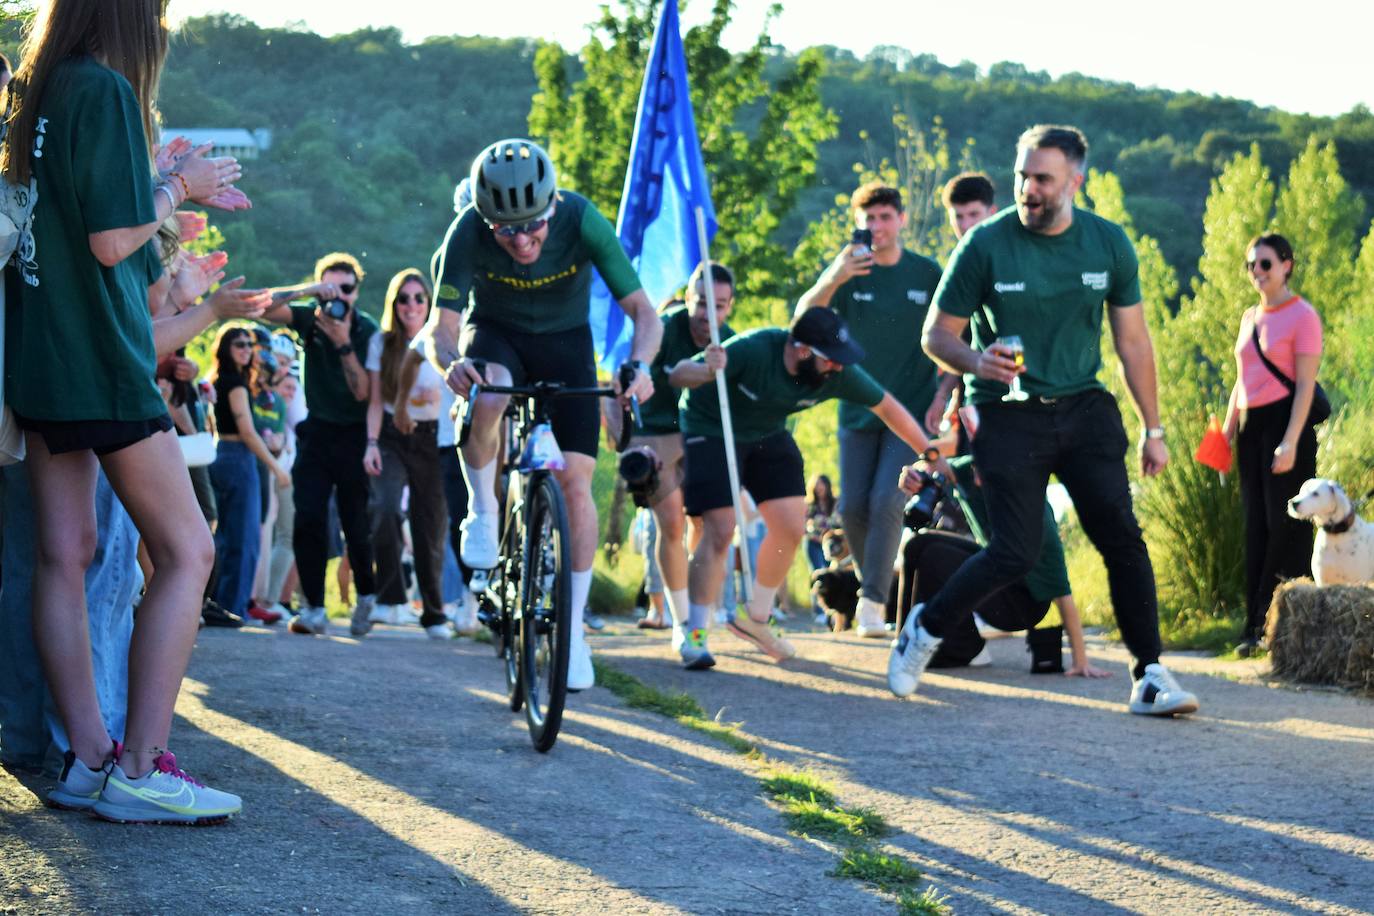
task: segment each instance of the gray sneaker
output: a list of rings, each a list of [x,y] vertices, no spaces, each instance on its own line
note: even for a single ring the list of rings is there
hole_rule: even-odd
[[[174,755],[165,751],[155,759],[154,768],[142,777],[130,778],[118,764],[113,764],[98,799],[91,808],[94,814],[103,819],[122,823],[207,824],[222,823],[241,811],[242,803],[238,796],[207,787],[177,768]]]
[[[118,759],[122,749],[119,743],[115,742],[111,759],[104,762],[100,769],[92,770],[79,760],[74,752],[69,749],[64,756],[64,764],[57,785],[46,797],[47,805],[65,810],[88,811],[93,807],[98,799],[114,760]]]
[[[350,634],[359,638],[368,634],[372,628],[373,624],[371,617],[376,606],[376,595],[359,595],[352,611],[350,626]]]
[[[942,641],[924,629],[919,622],[919,616],[924,604],[917,604],[908,615],[902,630],[890,653],[888,668],[888,682],[891,692],[898,697],[907,697],[914,693],[920,678]]]
[[[323,607],[308,608],[304,606],[291,620],[289,626],[290,631],[302,635],[327,635],[327,610]]]

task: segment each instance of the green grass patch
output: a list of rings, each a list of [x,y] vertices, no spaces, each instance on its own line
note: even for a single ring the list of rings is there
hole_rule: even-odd
[[[753,742],[738,733],[739,723],[723,723],[711,719],[693,715],[683,715],[676,718],[677,723],[710,737],[738,753],[755,758],[762,757],[761,753]]]
[[[892,891],[917,884],[923,878],[920,870],[902,859],[868,849],[853,848],[846,851],[833,874],[838,877],[862,881],[886,891]]]
[[[812,801],[832,806],[836,803],[833,787],[822,779],[811,774],[792,770],[774,770],[762,780],[761,786],[768,795],[782,802],[795,801]]]
[[[847,809],[810,799],[805,800],[789,799],[784,803],[783,814],[790,830],[797,834],[843,844],[850,844],[883,836],[891,831],[880,815],[868,809]]]
[[[704,710],[694,698],[684,693],[671,694],[644,684],[636,678],[595,658],[593,662],[597,684],[604,687],[623,700],[629,707],[657,713],[674,719],[689,717],[708,721]]]
[[[916,894],[908,890],[898,894],[898,911],[901,916],[950,916],[953,912],[952,908],[947,904],[948,896],[938,895],[933,886],[929,886],[921,894]]]

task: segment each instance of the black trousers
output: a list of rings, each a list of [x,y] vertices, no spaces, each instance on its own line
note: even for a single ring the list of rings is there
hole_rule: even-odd
[[[1273,594],[1280,580],[1310,575],[1314,532],[1311,522],[1287,516],[1287,503],[1307,479],[1316,476],[1317,439],[1314,427],[1308,425],[1299,438],[1293,470],[1277,476],[1271,470],[1275,447],[1280,443],[1289,423],[1292,400],[1286,399],[1242,412],[1236,452],[1245,527],[1246,561],[1246,637],[1259,638]]]
[[[971,539],[942,531],[922,531],[905,539],[899,553],[898,607],[902,609],[902,616],[917,603],[929,601],[981,547]],[[997,592],[974,609],[988,624],[1007,632],[1034,629],[1047,614],[1050,604],[1049,600],[1035,600],[1023,582],[1017,582]],[[931,667],[958,667],[966,665],[984,648],[984,643],[970,613],[944,628],[942,644],[930,663]]]
[[[438,447],[439,464],[445,498],[448,510],[448,535],[464,584],[469,583],[473,572],[461,560],[461,537],[460,524],[468,513],[469,496],[462,470],[461,460],[456,445]]]
[[[365,424],[338,425],[310,417],[297,428],[298,454],[292,470],[295,511],[293,538],[301,589],[310,607],[324,607],[324,583],[328,552],[328,506],[331,493],[335,493],[340,522],[347,544],[348,555],[358,595],[374,595],[376,591],[368,516],[369,482],[362,463],[367,438]]]
[[[1161,650],[1154,575],[1144,540],[1133,511],[1125,464],[1128,442],[1115,399],[1106,391],[1092,390],[1046,403],[1035,398],[1021,403],[994,402],[979,405],[980,427],[971,445],[986,497],[991,534],[987,547],[966,561],[922,609],[922,626],[941,638],[997,593],[1026,577],[1041,551],[1045,489],[1054,473],[1071,495],[1080,524],[1106,564],[1114,613],[1124,642],[1135,658],[1134,675],[1140,678],[1146,665],[1157,662]]]

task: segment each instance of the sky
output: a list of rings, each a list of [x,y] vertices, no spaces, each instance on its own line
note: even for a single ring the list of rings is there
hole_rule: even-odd
[[[1334,116],[1362,103],[1374,109],[1374,83],[1369,74],[1368,42],[1374,23],[1374,5],[1365,0],[1310,0],[1301,4],[1261,0],[1242,3],[1211,0],[1157,0],[1153,2],[1029,3],[1024,0],[965,0],[935,4],[895,0],[851,7],[836,0],[787,0],[769,30],[773,42],[794,51],[827,43],[864,55],[876,44],[898,45],[917,53],[932,53],[947,65],[969,59],[983,68],[998,61],[1012,61],[1055,76],[1074,71],[1110,80],[1240,98],[1291,111]],[[552,38],[571,51],[585,44],[588,24],[597,19],[602,0],[530,0],[510,5],[462,0],[436,17],[434,0],[387,0],[383,3],[341,3],[335,0],[172,0],[169,11],[174,21],[213,12],[233,12],[269,27],[301,22],[312,31],[328,35],[369,27],[398,27],[409,41],[435,34]],[[724,43],[736,50],[750,45],[764,23],[769,0],[736,0],[734,17]],[[690,0],[683,15],[684,29],[709,17],[712,0]]]

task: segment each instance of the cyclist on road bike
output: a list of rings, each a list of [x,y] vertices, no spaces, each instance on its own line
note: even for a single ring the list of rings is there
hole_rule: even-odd
[[[508,139],[492,144],[477,157],[470,172],[473,203],[454,219],[443,243],[437,269],[435,315],[430,356],[456,394],[466,398],[473,383],[517,385],[538,381],[559,381],[572,388],[596,385],[595,360],[589,318],[591,267],[595,266],[634,326],[631,356],[637,374],[620,395],[646,401],[654,390],[647,370],[657,351],[662,332],[658,316],[607,219],[583,196],[558,190],[554,166],[544,149],[526,139]],[[567,687],[574,690],[590,688],[595,680],[582,624],[599,532],[591,486],[600,426],[598,405],[591,399],[565,399],[552,405],[552,429],[566,459],[566,470],[555,472],[565,498],[571,536],[571,647]],[[468,516],[463,522],[462,561],[472,569],[491,569],[498,558],[498,504],[495,488],[499,425],[508,397],[482,393],[475,402],[469,439],[462,449],[462,465],[471,496]],[[485,360],[485,376],[474,363]]]

